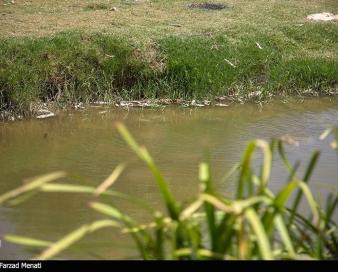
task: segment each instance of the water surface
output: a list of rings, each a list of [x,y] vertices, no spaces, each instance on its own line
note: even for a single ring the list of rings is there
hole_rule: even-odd
[[[190,198],[197,192],[198,186],[197,173],[198,163],[208,157],[212,163],[214,176],[217,180],[238,161],[247,141],[256,138],[268,139],[288,134],[299,142],[299,146],[286,146],[291,163],[299,160],[308,161],[312,151],[318,149],[323,151],[319,165],[312,181],[320,198],[321,192],[337,188],[337,162],[336,153],[328,146],[332,137],[323,142],[318,139],[323,130],[337,123],[338,117],[338,100],[324,98],[285,103],[275,102],[260,106],[251,104],[230,106],[225,108],[192,108],[169,107],[162,109],[132,109],[128,110],[97,107],[90,107],[86,110],[62,112],[57,117],[43,120],[29,120],[0,124],[0,193],[16,187],[28,178],[56,170],[66,170],[71,176],[64,181],[97,186],[120,162],[127,162],[129,167],[114,186],[118,190],[145,199],[156,208],[163,209],[155,183],[145,167],[127,147],[114,128],[115,121],[123,121],[140,142],[146,145],[160,167],[176,196],[180,199]],[[55,240],[84,223],[101,217],[87,208],[89,197],[74,195],[40,194],[20,206],[8,208],[0,208],[0,234],[13,233],[46,240]],[[78,247],[64,253],[60,258],[94,259],[107,258],[121,258],[135,255],[132,244],[126,236],[121,235],[116,231],[105,230],[91,235],[82,241]],[[15,246],[2,241],[0,252],[0,259],[28,259],[39,251],[19,246]],[[285,183],[286,179],[285,171],[276,160],[271,185],[274,190]],[[125,202],[115,201],[118,206],[141,221],[146,221],[148,216],[137,207]],[[225,184],[217,184],[221,190],[230,194],[234,185],[232,181]],[[257,156],[257,167],[260,162]]]

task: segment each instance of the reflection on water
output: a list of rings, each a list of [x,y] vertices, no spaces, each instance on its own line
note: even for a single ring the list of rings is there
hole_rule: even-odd
[[[198,162],[208,157],[212,162],[214,177],[219,179],[240,157],[246,142],[254,138],[268,139],[288,134],[300,142],[299,146],[288,146],[287,150],[292,163],[298,160],[307,161],[312,150],[320,148],[323,152],[312,184],[318,188],[317,192],[336,186],[338,180],[336,169],[337,162],[336,155],[329,147],[329,141],[319,141],[318,137],[324,129],[335,124],[338,119],[338,100],[321,99],[301,102],[279,103],[270,103],[262,108],[255,105],[237,105],[226,108],[204,108],[193,109],[169,107],[162,110],[146,109],[132,109],[128,111],[120,109],[105,109],[92,107],[81,112],[65,112],[52,119],[34,120],[0,124],[0,192],[14,188],[27,178],[56,170],[65,170],[72,175],[66,181],[85,184],[96,185],[108,175],[118,163],[127,162],[129,167],[116,184],[116,189],[145,199],[157,208],[162,209],[160,199],[154,182],[144,166],[126,146],[114,129],[114,122],[123,121],[140,142],[146,145],[167,178],[176,196],[180,199],[192,197],[198,188],[197,173]],[[98,215],[87,209],[88,197],[74,195],[40,194],[16,208],[0,208],[0,235],[10,232],[47,240],[55,240],[83,223],[97,219]],[[103,258],[120,258],[134,255],[133,245],[128,238],[110,230],[93,234],[81,242],[78,247],[65,253],[62,258],[94,259]],[[0,259],[29,258],[38,251],[8,244],[3,241],[0,250]],[[117,205],[142,221],[147,220],[147,215],[131,204],[110,199],[106,201],[115,201]],[[276,160],[271,187],[276,188],[286,182],[286,174],[280,165]],[[218,185],[226,193],[231,193],[233,186],[232,182]]]

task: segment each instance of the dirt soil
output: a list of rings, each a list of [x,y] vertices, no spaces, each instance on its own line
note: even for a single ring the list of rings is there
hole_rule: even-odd
[[[193,3],[188,6],[191,8],[196,8],[210,10],[221,10],[227,8],[228,8],[228,6],[224,4],[216,3],[205,2],[203,3]]]

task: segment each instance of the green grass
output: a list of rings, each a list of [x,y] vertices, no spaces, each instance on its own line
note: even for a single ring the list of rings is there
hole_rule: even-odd
[[[300,55],[289,58],[287,53],[297,50],[297,45],[283,45],[276,39],[264,35],[248,37],[239,41],[235,47],[226,34],[208,38],[202,37],[166,37],[148,44],[138,44],[130,40],[109,35],[98,34],[63,33],[51,37],[2,39],[0,43],[0,96],[2,110],[11,110],[21,114],[30,113],[30,103],[54,101],[64,103],[88,102],[98,100],[175,98],[192,99],[200,99],[234,95],[244,100],[255,94],[254,98],[261,100],[277,95],[292,95],[305,94],[320,95],[336,91],[338,79],[338,67],[337,60],[324,58],[320,56],[307,57]],[[328,47],[334,44],[336,38],[323,33]],[[323,32],[321,28],[311,28],[307,34],[316,36]],[[259,49],[255,43],[258,39],[263,50]],[[335,26],[326,26],[332,33]]]
[[[105,10],[109,9],[108,5],[104,3],[91,3],[93,4],[88,4],[85,8],[85,10]]]
[[[35,1],[29,4],[20,3],[4,5],[0,21],[0,112],[10,111],[19,114],[31,114],[34,110],[33,104],[49,101],[69,104],[99,100],[175,98],[201,99],[225,96],[242,101],[249,99],[263,100],[273,96],[288,95],[324,95],[337,93],[338,79],[338,24],[333,22],[315,23],[304,20],[307,14],[325,10],[335,12],[338,6],[336,1],[326,0],[316,1],[312,0],[282,1],[225,1],[231,7],[217,12],[188,8],[189,1],[174,1],[124,1],[81,1]],[[110,11],[110,7],[116,7],[118,11]],[[48,24],[57,21],[53,26]]]
[[[143,61],[133,56],[133,47],[125,42],[116,38],[99,35],[87,36],[79,34],[61,34],[56,37],[36,39],[14,40],[10,41],[6,40],[1,42],[1,67],[0,80],[2,104],[11,108],[27,110],[30,102],[47,101],[76,102],[97,99],[103,99],[106,95],[110,97],[119,96],[119,91],[134,86],[139,78],[147,75],[149,69]]]
[[[63,172],[51,173],[0,196],[0,205],[15,205],[30,197],[36,192],[79,193],[90,194],[89,207],[103,216],[102,219],[81,226],[55,242],[8,234],[4,238],[8,241],[25,246],[44,248],[34,259],[51,259],[71,246],[86,235],[104,228],[119,228],[123,235],[131,235],[141,258],[147,260],[177,259],[182,260],[234,260],[309,259],[326,260],[338,258],[338,232],[335,212],[338,204],[338,191],[331,192],[324,204],[316,201],[308,185],[319,157],[319,152],[313,153],[302,177],[297,172],[298,165],[292,166],[286,156],[282,142],[274,139],[270,144],[262,140],[255,140],[248,143],[241,160],[230,172],[226,174],[224,180],[237,173],[236,189],[232,197],[226,196],[215,187],[209,164],[203,161],[199,167],[200,191],[193,200],[181,203],[176,200],[168,184],[145,147],[139,145],[122,124],[118,124],[117,129],[124,140],[142,161],[146,164],[153,176],[163,200],[167,214],[158,211],[141,201],[110,189],[123,170],[123,165],[118,166],[108,178],[96,187],[52,182],[64,176]],[[153,222],[141,225],[117,207],[99,199],[104,195],[114,198],[124,198],[144,208],[144,212],[153,214]],[[269,188],[270,175],[274,156],[280,156],[288,174],[288,181],[278,192],[272,192]],[[253,166],[253,158],[258,148],[263,154],[260,172],[256,173]],[[323,138],[336,130],[327,130],[320,138]],[[307,205],[307,210],[300,209],[301,202]]]

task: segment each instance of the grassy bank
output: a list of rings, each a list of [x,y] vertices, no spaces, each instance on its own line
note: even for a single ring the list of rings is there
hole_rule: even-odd
[[[307,14],[325,10],[338,11],[338,4],[334,1],[287,1],[251,1],[224,1],[228,7],[219,11],[207,11],[188,8],[189,1],[137,1],[80,1],[35,1],[29,4],[23,1],[3,6],[0,31],[0,92],[1,112],[10,111],[20,114],[26,114],[32,111],[32,103],[51,101],[66,103],[88,102],[95,100],[161,98],[201,99],[222,96],[236,96],[238,100],[253,99],[262,100],[275,95],[316,95],[336,93],[338,81],[338,23],[312,23],[304,19]],[[49,20],[54,21],[51,27]]]

